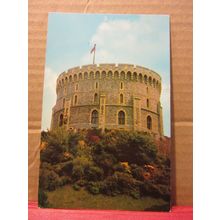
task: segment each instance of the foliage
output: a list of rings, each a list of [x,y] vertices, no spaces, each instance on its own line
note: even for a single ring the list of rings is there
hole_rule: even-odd
[[[39,189],[38,194],[38,203],[40,207],[44,207],[45,208],[49,206],[48,199],[48,198],[45,192],[41,189]]]
[[[76,191],[80,190],[80,186],[77,184],[73,184],[73,186],[72,186],[74,190],[78,190]]]
[[[71,184],[73,189],[78,190],[81,188],[86,190],[92,194],[104,194],[110,196],[123,195],[127,195],[137,199],[142,197],[151,196],[157,198],[161,198],[168,201],[170,194],[169,184],[170,182],[170,161],[167,156],[159,155],[154,141],[153,137],[148,134],[141,132],[107,130],[103,133],[98,129],[80,130],[76,133],[67,131],[63,129],[59,129],[52,131],[46,131],[42,132],[41,140],[44,144],[40,151],[41,160],[39,186],[41,191],[52,191],[64,185]],[[41,199],[45,199],[43,193]]]
[[[89,168],[85,170],[86,179],[89,181],[99,181],[103,179],[103,173],[104,175],[103,169],[102,169],[97,166],[89,166],[91,167],[87,167]]]

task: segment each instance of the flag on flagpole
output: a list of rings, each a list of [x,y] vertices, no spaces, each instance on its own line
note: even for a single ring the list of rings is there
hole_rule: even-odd
[[[95,46],[91,49],[90,53],[91,53],[95,52],[96,48],[96,44],[93,45]]]
[[[93,64],[95,64],[95,56],[96,48],[96,44],[93,45],[95,46],[91,49],[90,54],[93,53]]]

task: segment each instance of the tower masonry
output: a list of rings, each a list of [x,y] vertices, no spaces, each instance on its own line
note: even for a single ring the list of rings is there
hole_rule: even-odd
[[[65,72],[61,73],[57,79],[56,88],[56,92],[57,96],[56,103],[52,110],[51,130],[63,126],[69,129],[87,129],[91,128],[110,129],[118,129],[144,131],[159,135],[163,135],[163,122],[162,107],[160,101],[162,83],[160,75],[152,70],[147,68],[130,64],[95,64],[91,65],[85,65],[81,67],[74,67]]]

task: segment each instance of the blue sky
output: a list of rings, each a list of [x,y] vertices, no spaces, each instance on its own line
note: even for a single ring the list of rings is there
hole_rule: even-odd
[[[50,127],[51,114],[51,110],[54,105],[56,100],[55,85],[57,76],[62,72],[76,66],[92,63],[92,57],[90,51],[95,42],[97,46],[96,53],[96,63],[129,63],[144,66],[154,70],[161,75],[163,86],[161,100],[163,108],[164,126],[164,131],[165,135],[170,136],[170,60],[169,17],[165,15],[123,15],[101,14],[86,14],[50,13],[48,19],[48,26],[47,43],[44,88],[44,94],[42,120],[42,129],[46,129]]]

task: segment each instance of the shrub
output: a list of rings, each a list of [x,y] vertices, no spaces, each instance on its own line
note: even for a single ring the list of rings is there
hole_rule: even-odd
[[[86,178],[89,181],[97,181],[102,180],[103,176],[103,172],[104,173],[102,169],[96,166],[91,166],[87,168],[85,172]]]
[[[142,167],[138,167],[138,165],[136,168],[132,169],[132,176],[136,179],[142,181],[144,180],[144,169]]]
[[[41,149],[40,155],[41,161],[44,162],[50,163],[52,164],[56,164],[63,161],[64,157],[63,155],[64,151],[63,147],[59,145],[49,145],[49,146],[42,150]]]
[[[114,176],[116,177],[118,186],[118,190],[123,193],[128,194],[132,191],[138,187],[138,181],[135,180],[130,174],[126,173],[119,172],[115,172]]]
[[[127,132],[123,131],[125,132],[119,132],[117,135],[117,156],[119,161],[126,161],[130,164],[134,163],[135,164],[139,165],[143,165],[146,163],[150,163],[150,162],[155,160],[156,159],[157,151],[155,144],[152,139],[151,136],[144,134],[136,132]]]
[[[72,174],[72,179],[75,181],[82,179],[84,176],[84,170],[82,166],[78,165],[79,166],[74,166]]]
[[[100,184],[96,182],[89,182],[87,186],[87,189],[90,193],[95,195],[100,193]]]
[[[38,194],[38,203],[40,207],[44,207],[45,208],[49,206],[49,204],[47,200],[48,198],[46,193],[41,189],[39,189]]]
[[[56,174],[53,170],[43,169],[45,170],[40,170],[39,181],[39,187],[42,189],[51,191],[55,190],[57,186],[60,186],[60,181],[61,181],[58,175],[59,174]]]
[[[138,190],[132,190],[134,191],[130,191],[129,195],[136,199],[139,199],[140,197],[140,191]]]
[[[79,180],[75,183],[81,187],[85,186],[87,182],[88,181],[86,181],[82,179]]]
[[[113,196],[119,194],[120,194],[120,192],[118,188],[117,177],[115,176],[108,176],[103,182],[101,190],[102,192],[103,193],[107,195],[111,195]]]
[[[72,186],[74,190],[79,191],[80,190],[80,186],[79,185],[75,183],[76,184],[72,184],[74,185]]]
[[[61,166],[61,174],[64,175],[70,176],[72,173],[73,168],[73,164],[72,161],[70,161],[63,163]]]

